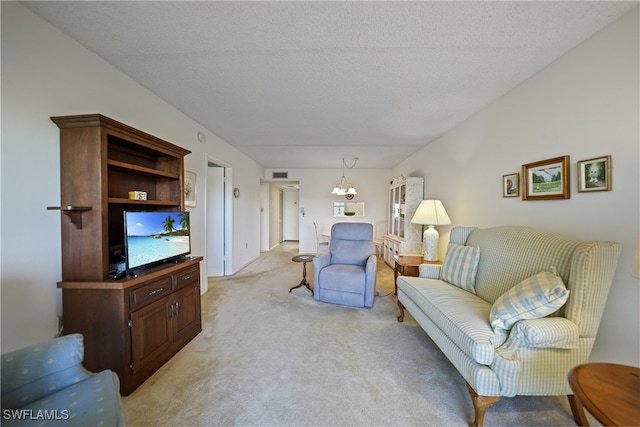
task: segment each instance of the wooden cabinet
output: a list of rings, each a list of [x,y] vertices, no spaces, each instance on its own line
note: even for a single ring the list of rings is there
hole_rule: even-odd
[[[99,114],[75,116],[51,117],[60,129],[60,169],[61,203],[59,208],[63,214],[61,221],[62,251],[62,281],[57,285],[62,289],[64,334],[81,333],[84,337],[85,356],[84,365],[92,371],[111,369],[119,375],[122,395],[129,394],[188,342],[201,331],[199,256],[147,269],[135,276],[114,280],[109,279],[110,265],[123,261],[124,241],[124,210],[151,211],[182,211],[184,207],[183,191],[184,157],[189,151]],[[130,200],[130,191],[146,192],[146,200]]]
[[[422,225],[411,223],[411,219],[423,198],[424,177],[402,177],[393,181],[389,188],[388,211],[388,227],[387,234],[384,238],[383,254],[385,261],[389,266],[394,267],[394,256],[401,254],[420,254],[422,243]]]
[[[122,395],[128,395],[134,390],[201,331],[200,283],[199,264],[203,257],[194,257],[169,266],[160,266],[146,270],[136,277],[129,277],[118,280],[92,282],[64,281],[57,284],[63,290],[63,313],[65,333],[81,333],[84,337],[85,355],[83,365],[91,371],[111,369],[119,375]]]

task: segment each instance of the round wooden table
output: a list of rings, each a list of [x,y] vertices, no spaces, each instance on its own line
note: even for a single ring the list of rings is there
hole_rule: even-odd
[[[588,363],[577,366],[570,371],[568,378],[570,386],[575,394],[576,407],[571,406],[576,423],[583,426],[589,425],[583,410],[582,405],[602,424],[608,426],[640,426],[640,368],[629,366],[607,363]]]
[[[297,285],[291,288],[290,288],[289,292],[299,287],[305,287],[313,293],[313,289],[310,286],[306,278],[306,263],[310,261],[314,258],[314,255],[304,254],[293,256],[292,261],[297,262],[303,262],[303,277],[301,282]]]

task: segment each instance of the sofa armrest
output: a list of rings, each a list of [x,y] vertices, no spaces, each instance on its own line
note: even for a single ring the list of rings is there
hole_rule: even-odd
[[[544,317],[546,318],[531,319],[518,321],[511,330],[508,338],[504,344],[495,351],[503,354],[510,353],[518,348],[526,347],[531,348],[550,348],[573,349],[578,347],[579,339],[579,330],[577,325],[568,319],[560,317]]]
[[[436,279],[440,279],[440,275],[441,265],[433,264],[421,264],[419,267],[419,277],[421,278]]]
[[[70,386],[93,375],[81,365],[84,356],[83,337],[79,334],[71,334],[45,342],[33,345],[2,355],[1,364],[1,377],[2,409],[10,409],[19,408],[63,388]]]

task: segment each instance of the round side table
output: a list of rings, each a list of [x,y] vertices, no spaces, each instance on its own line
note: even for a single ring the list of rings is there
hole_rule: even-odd
[[[640,425],[640,398],[638,394],[640,390],[640,368],[636,367],[607,363],[587,363],[576,367],[571,370],[568,377],[569,384],[575,395],[569,398],[576,423],[582,426],[588,426],[588,422],[582,408],[583,405],[601,424],[608,426],[623,426]]]
[[[305,286],[313,295],[313,290],[310,286],[306,278],[306,263],[310,261],[314,258],[314,255],[306,254],[301,254],[293,257],[291,261],[298,262],[303,262],[303,277],[300,283],[294,287],[290,288],[289,293],[294,289]]]

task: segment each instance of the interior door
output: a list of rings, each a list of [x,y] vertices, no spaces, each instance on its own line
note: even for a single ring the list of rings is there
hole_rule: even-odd
[[[295,190],[296,191],[283,191],[283,241],[299,241],[299,191]]]
[[[225,200],[224,196],[225,174],[225,168],[211,163],[207,169],[207,277],[215,277],[224,276],[225,246]]]

